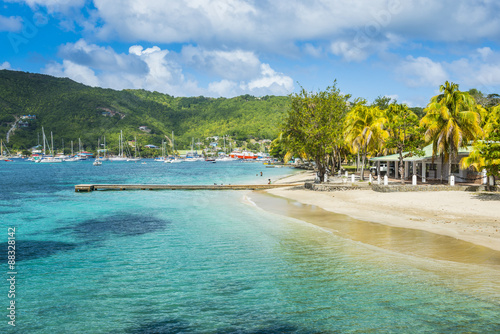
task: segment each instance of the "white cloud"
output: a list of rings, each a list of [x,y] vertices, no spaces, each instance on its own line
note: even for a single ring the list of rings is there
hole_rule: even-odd
[[[268,64],[261,64],[261,76],[253,80],[248,83],[248,88],[253,92],[263,92],[255,95],[263,95],[264,90],[270,90],[272,94],[279,95],[289,94],[293,89],[293,80],[289,77],[280,73],[275,72]]]
[[[69,43],[61,46],[59,54],[64,62],[50,64],[44,69],[45,73],[61,77],[68,77],[88,85],[107,87],[115,89],[124,89],[129,88],[153,90],[177,96],[204,95],[213,96],[224,96],[228,97],[247,93],[255,95],[288,94],[293,90],[293,80],[289,77],[272,69],[269,64],[261,63],[254,53],[238,50],[231,51],[209,50],[192,46],[185,46],[179,54],[155,46],[145,49],[140,45],[133,45],[129,48],[128,53],[117,53],[112,48],[89,44],[84,39],[74,43]],[[186,76],[186,72],[195,72],[207,77],[209,81],[204,88],[196,81]]]
[[[322,57],[324,55],[324,51],[322,47],[318,46],[316,46],[310,43],[306,43],[303,48],[304,53],[313,57],[318,58]]]
[[[8,17],[0,15],[0,32],[4,31],[9,32],[17,32],[21,30],[22,28],[22,18],[20,17],[12,17],[14,16]]]
[[[396,73],[399,79],[405,83],[408,87],[437,86],[442,84],[448,79],[448,75],[444,69],[442,64],[434,61],[426,57],[419,57],[415,58],[409,55],[405,60],[400,63],[396,68]]]
[[[369,55],[367,51],[364,47],[358,46],[354,43],[350,43],[345,41],[336,41],[331,43],[330,50],[333,54],[341,57],[347,61],[352,61],[359,62],[365,60]]]
[[[150,0],[93,0],[93,8],[88,8],[86,0],[7,0],[11,2],[23,2],[34,8],[42,6],[47,8],[50,13],[63,13],[54,17],[62,21],[60,25],[73,30],[73,24],[80,24],[89,38],[102,41],[119,40],[130,43],[140,41],[152,43],[191,43],[207,50],[249,50],[261,52],[270,51],[291,56],[300,51],[318,58],[325,50],[348,61],[362,61],[374,54],[397,48],[402,43],[413,40],[451,43],[483,40],[500,41],[500,22],[497,18],[500,7],[500,2],[492,0],[444,0],[440,1],[422,0],[312,0],[305,2],[301,0]],[[87,6],[85,15],[77,11]],[[301,50],[296,45],[306,45]]]
[[[9,62],[5,62],[1,64],[0,65],[0,70],[5,69],[9,70],[10,68],[11,70],[11,64]]]
[[[238,50],[227,51],[213,50],[209,50],[189,45],[183,47],[181,52],[182,62],[188,66],[204,72],[219,76],[225,79],[234,80],[247,80],[252,78],[259,73],[261,64],[257,56],[253,52]]]
[[[446,80],[459,83],[462,89],[476,88],[486,94],[499,91],[500,87],[500,52],[495,51],[488,47],[483,47],[475,50],[467,56],[453,61],[434,61],[426,57],[416,57],[409,56],[401,62],[394,69],[399,80],[404,82],[408,87],[423,87],[428,86],[436,88],[443,84]]]
[[[64,60],[62,64],[54,63],[48,64],[44,70],[44,73],[55,76],[60,77],[67,77],[84,84],[95,87],[100,85],[99,80],[92,69],[82,65],[76,64],[69,60]]]
[[[487,47],[476,49],[476,53],[471,54],[468,58],[462,58],[444,65],[453,73],[457,81],[469,86],[477,88],[486,92],[491,92],[500,85],[500,53],[494,51]]]

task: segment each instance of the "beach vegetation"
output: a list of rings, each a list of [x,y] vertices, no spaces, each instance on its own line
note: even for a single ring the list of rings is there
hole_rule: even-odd
[[[327,87],[324,91],[314,92],[309,92],[302,88],[299,93],[295,93],[291,95],[291,104],[283,124],[283,132],[287,149],[293,152],[303,152],[309,160],[315,162],[318,177],[320,181],[324,179],[324,176],[328,168],[333,174],[339,155],[339,150],[344,143],[343,138],[344,120],[348,110],[348,102],[350,95],[342,94],[336,86],[336,80],[331,87]]]
[[[425,109],[426,113],[419,124],[425,129],[424,135],[426,143],[432,143],[433,155],[440,155],[443,163],[448,161],[448,175],[451,175],[452,164],[456,162],[459,147],[466,147],[483,136],[483,131],[481,127],[481,118],[482,106],[476,104],[475,100],[469,93],[460,91],[458,84],[453,83],[446,81],[445,84],[440,86],[440,94],[431,98],[430,102]],[[442,182],[444,169],[442,170],[441,177]]]
[[[394,101],[385,111],[385,118],[384,127],[388,133],[388,135],[385,141],[385,148],[391,151],[395,151],[399,156],[399,173],[401,181],[401,185],[405,183],[404,176],[404,159],[410,157],[423,155],[422,147],[424,143],[423,136],[423,130],[419,125],[419,119],[417,115],[404,104],[398,104]]]
[[[361,158],[361,180],[364,180],[364,167],[366,163],[367,154],[375,154],[382,150],[385,140],[388,136],[388,132],[384,128],[384,124],[386,120],[384,113],[378,106],[367,106],[364,100],[354,106],[346,116],[345,127],[345,139],[347,143],[349,143],[354,153],[358,153]]]
[[[483,127],[485,134],[484,140],[479,140],[474,143],[471,153],[460,161],[461,168],[472,168],[479,172],[485,169],[487,176],[493,177],[495,181],[500,178],[500,106],[496,106],[494,107],[488,108],[488,111],[484,127]]]

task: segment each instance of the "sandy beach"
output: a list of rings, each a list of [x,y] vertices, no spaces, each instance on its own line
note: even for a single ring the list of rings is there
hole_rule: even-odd
[[[452,191],[383,193],[367,190],[352,190],[346,191],[324,192],[293,188],[281,188],[266,191],[271,194],[294,200],[304,204],[314,205],[331,212],[347,215],[356,219],[398,227],[420,230],[451,237],[500,251],[500,193]],[[314,172],[307,171],[276,181],[276,183],[294,183],[314,180]]]

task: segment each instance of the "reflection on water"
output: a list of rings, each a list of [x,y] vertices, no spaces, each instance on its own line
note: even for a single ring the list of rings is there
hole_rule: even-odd
[[[326,229],[342,237],[395,252],[422,257],[427,257],[435,259],[465,263],[487,265],[500,265],[500,252],[488,248],[450,237],[414,229],[402,228],[358,220],[345,215],[334,213],[313,205],[303,204],[293,200],[280,197],[261,192],[253,192],[251,196],[253,203],[267,211],[305,221]]]

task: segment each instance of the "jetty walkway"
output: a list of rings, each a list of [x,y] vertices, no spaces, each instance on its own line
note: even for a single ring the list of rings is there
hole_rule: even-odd
[[[247,185],[175,185],[153,184],[83,184],[75,185],[75,192],[90,192],[98,190],[171,190],[260,190],[277,188],[286,187],[303,186],[303,183],[296,183],[292,184],[269,184]]]

